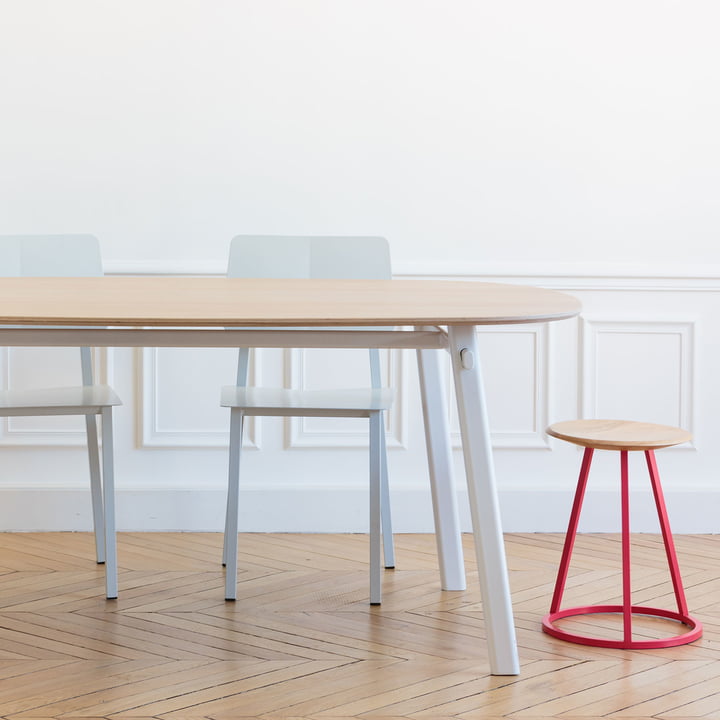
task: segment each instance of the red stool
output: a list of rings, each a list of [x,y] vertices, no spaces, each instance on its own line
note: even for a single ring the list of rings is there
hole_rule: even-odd
[[[692,642],[702,636],[702,624],[689,615],[672,536],[654,454],[655,449],[679,444],[691,440],[691,434],[675,427],[636,422],[605,420],[578,420],[553,424],[546,431],[552,436],[585,447],[584,455],[550,610],[542,622],[543,630],[550,635],[571,642],[598,647],[633,649],[644,649],[670,647]],[[620,451],[621,465],[622,565],[623,605],[596,605],[560,609],[594,449],[615,450]],[[628,457],[628,451],[644,451],[647,463],[677,605],[677,611],[631,605]],[[601,613],[623,613],[623,638],[619,640],[605,639],[568,632],[558,627],[554,622],[567,617]],[[647,615],[676,621],[687,627],[684,633],[666,638],[637,641],[632,639],[632,615]]]

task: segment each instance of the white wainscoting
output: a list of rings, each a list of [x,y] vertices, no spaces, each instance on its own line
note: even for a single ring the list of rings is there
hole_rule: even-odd
[[[715,409],[720,406],[720,276],[699,273],[686,277],[611,269],[601,275],[568,267],[555,273],[529,268],[511,275],[505,268],[485,273],[409,271],[402,275],[527,283],[566,290],[583,301],[583,317],[551,324],[479,328],[504,527],[510,531],[564,531],[580,460],[580,450],[545,435],[547,423],[577,417],[620,417],[681,425],[694,433],[693,443],[657,453],[675,531],[714,532],[720,527],[720,419]],[[234,382],[236,353],[226,350],[120,349],[96,352],[97,372],[113,384],[125,403],[116,410],[116,455],[119,528],[138,530],[220,530],[223,518],[228,412],[218,407],[219,386]],[[242,462],[241,529],[253,531],[367,531],[367,432],[365,421],[265,418],[249,424]],[[82,425],[52,418],[14,419],[1,427],[0,530],[86,530],[91,526]],[[395,525],[398,532],[433,530],[415,356],[413,351],[381,351],[384,376],[396,389],[396,402],[386,421]],[[299,388],[368,384],[367,351],[333,350],[261,350],[253,354],[251,381]],[[0,354],[3,382],[10,387],[26,386],[33,375],[58,385],[79,379],[74,350],[13,348]],[[595,531],[618,530],[616,486],[620,464],[615,453],[598,453],[581,528]],[[632,456],[633,527],[646,531],[657,530],[641,456]],[[464,527],[470,529],[450,370],[447,362],[448,415],[455,448],[456,482]]]
[[[228,448],[228,432],[227,411],[218,405],[218,378],[224,378],[223,385],[232,383],[237,366],[237,352],[230,349],[167,348],[144,348],[139,350],[138,377],[141,387],[137,413],[139,448]],[[250,384],[262,384],[262,348],[251,351],[248,376]],[[244,429],[243,446],[258,449],[260,444],[259,426],[255,418],[248,418]]]

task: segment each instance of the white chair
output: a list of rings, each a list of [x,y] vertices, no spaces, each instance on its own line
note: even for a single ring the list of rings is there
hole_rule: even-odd
[[[231,409],[228,493],[223,562],[226,566],[226,600],[236,599],[239,472],[244,417],[249,416],[320,417],[366,417],[370,421],[370,603],[381,603],[381,527],[385,567],[394,567],[394,551],[390,516],[385,435],[383,427],[383,413],[392,405],[392,389],[382,388],[378,349],[370,349],[370,386],[362,389],[322,391],[291,390],[282,388],[247,387],[249,348],[240,348],[236,386],[223,387],[220,404]],[[238,236],[232,239],[227,277],[244,278],[387,279],[391,277],[389,250],[386,239],[375,237],[320,237]]]
[[[112,407],[123,403],[108,385],[94,385],[90,348],[82,347],[80,351],[81,385],[70,387],[8,390],[0,391],[0,417],[53,415],[58,416],[85,415],[90,471],[90,480],[97,563],[105,563],[106,598],[117,598],[117,572],[114,509]],[[95,237],[87,235],[55,235],[43,236],[27,235],[23,236],[0,236],[0,277],[34,276],[39,277],[61,276],[76,277],[103,275],[99,245]],[[96,416],[101,416],[102,472],[100,465],[100,453]]]

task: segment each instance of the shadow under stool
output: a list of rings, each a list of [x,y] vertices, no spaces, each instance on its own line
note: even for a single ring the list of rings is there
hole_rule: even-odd
[[[671,647],[692,642],[702,635],[702,624],[689,615],[654,452],[657,449],[683,443],[691,439],[690,433],[675,427],[647,423],[611,420],[576,420],[553,424],[546,430],[549,435],[585,448],[583,459],[549,614],[543,618],[542,627],[545,632],[560,639],[590,646],[629,649],[645,649]],[[593,454],[596,449],[619,451],[621,464],[622,605],[594,605],[561,609],[561,604]],[[631,598],[630,532],[628,454],[632,451],[644,451],[677,605],[677,611],[633,605]],[[606,639],[567,631],[556,625],[556,621],[572,616],[622,613],[622,639]],[[658,639],[633,640],[632,620],[635,614],[662,618],[680,623],[685,631],[681,634]]]

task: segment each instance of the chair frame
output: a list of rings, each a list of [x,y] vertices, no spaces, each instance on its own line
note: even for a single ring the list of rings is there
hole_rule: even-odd
[[[367,417],[369,421],[369,469],[370,481],[369,504],[370,564],[370,604],[381,604],[381,542],[385,569],[395,568],[395,558],[391,515],[387,460],[387,449],[384,428],[384,411],[371,409],[353,410],[325,407],[320,410],[293,407],[279,408],[231,407],[229,462],[228,471],[228,490],[223,548],[223,564],[226,568],[225,600],[235,600],[237,595],[237,546],[239,503],[239,478],[245,416],[308,417]],[[236,384],[236,388],[246,388],[248,382],[250,348],[239,348]],[[369,348],[371,390],[382,390],[382,376],[378,348]]]
[[[96,397],[89,396],[81,402],[76,399],[72,402],[49,404],[22,404],[0,407],[0,417],[61,416],[84,416],[88,456],[93,524],[95,539],[96,563],[105,565],[106,598],[114,600],[118,595],[116,533],[115,524],[114,455],[112,407],[121,403],[112,392],[112,397],[102,402]],[[0,236],[0,240],[19,242],[24,247],[36,241],[46,242],[50,240],[62,243],[64,239],[75,239],[90,246],[90,241],[97,245],[97,240],[91,236],[29,236]],[[91,347],[79,347],[82,388],[95,387]],[[101,431],[98,435],[97,416],[101,417]],[[13,275],[4,275],[0,270],[0,277],[10,277]],[[29,275],[21,271],[19,275]]]

